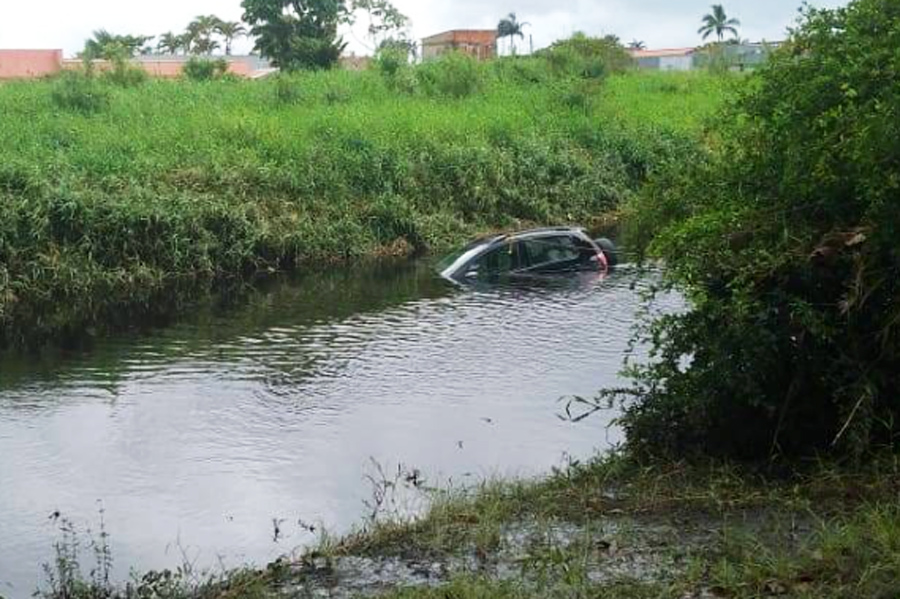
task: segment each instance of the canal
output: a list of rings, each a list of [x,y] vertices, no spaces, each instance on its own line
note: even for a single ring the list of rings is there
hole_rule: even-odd
[[[28,597],[42,578],[41,564],[52,559],[61,517],[97,535],[102,512],[118,576],[127,577],[129,569],[173,568],[186,561],[198,568],[262,564],[315,540],[321,526],[340,534],[361,521],[370,510],[374,479],[415,472],[430,485],[467,485],[495,475],[535,475],[570,459],[586,458],[621,441],[610,411],[576,424],[559,419],[565,396],[592,396],[600,387],[617,385],[641,293],[656,277],[623,269],[604,279],[594,275],[528,287],[457,288],[435,277],[426,264],[381,264],[342,268],[271,283],[230,305],[211,299],[167,327],[116,334],[77,351],[48,350],[38,355],[7,354],[0,361],[0,596]],[[658,307],[673,309],[679,302],[667,297]]]

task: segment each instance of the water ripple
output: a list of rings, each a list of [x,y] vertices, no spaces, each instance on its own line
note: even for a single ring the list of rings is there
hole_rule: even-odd
[[[172,567],[173,557],[165,548],[176,539],[201,549],[210,564],[218,555],[266,560],[290,547],[273,547],[270,526],[273,517],[323,521],[339,529],[357,521],[367,489],[363,474],[371,456],[388,463],[412,463],[430,474],[461,479],[469,472],[532,472],[556,464],[562,454],[585,455],[607,443],[606,416],[575,427],[555,419],[561,395],[589,395],[601,387],[616,384],[642,290],[654,276],[623,273],[605,280],[583,279],[532,286],[455,290],[416,268],[381,271],[339,270],[268,289],[243,307],[224,312],[211,311],[145,337],[123,336],[101,342],[89,353],[55,355],[37,362],[25,357],[4,357],[0,363],[0,456],[0,487],[0,526],[6,540],[0,550],[0,580],[33,580],[53,541],[46,515],[58,509],[89,522],[96,515],[97,499],[103,499],[119,563],[145,568]],[[679,300],[668,297],[661,308],[678,309]]]

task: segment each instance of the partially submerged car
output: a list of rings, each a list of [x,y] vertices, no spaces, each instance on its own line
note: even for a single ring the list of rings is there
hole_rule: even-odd
[[[584,271],[606,273],[616,264],[616,248],[608,239],[593,240],[583,229],[568,227],[535,229],[507,234],[496,235],[479,239],[443,259],[438,266],[439,273],[449,280],[460,283],[497,280],[501,278],[520,279],[551,276]]]

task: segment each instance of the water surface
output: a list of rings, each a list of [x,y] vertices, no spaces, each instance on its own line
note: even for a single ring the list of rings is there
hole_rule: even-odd
[[[586,457],[619,441],[619,432],[606,428],[613,414],[603,414],[576,425],[559,420],[561,396],[590,395],[603,386],[615,385],[647,275],[635,276],[624,270],[603,281],[595,275],[529,288],[455,289],[418,264],[346,267],[271,285],[237,307],[202,306],[175,325],[147,334],[123,334],[96,343],[89,351],[1,358],[0,368],[0,595],[25,598],[34,590],[57,536],[58,523],[49,516],[60,511],[80,528],[97,527],[101,507],[119,572],[178,566],[185,558],[199,566],[263,563],[314,539],[299,521],[345,532],[366,513],[375,461],[391,474],[400,465],[421,470],[429,483],[461,484],[497,474],[531,475],[559,464],[565,456]]]

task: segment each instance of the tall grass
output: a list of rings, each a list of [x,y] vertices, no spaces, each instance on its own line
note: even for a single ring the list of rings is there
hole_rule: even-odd
[[[57,330],[71,321],[73,305],[86,314],[99,305],[122,305],[173,285],[200,279],[242,277],[253,273],[292,268],[309,261],[342,259],[375,253],[386,247],[442,248],[485,229],[583,221],[615,207],[634,190],[647,166],[675,150],[674,137],[629,126],[629,118],[610,119],[605,91],[566,80],[537,81],[501,74],[529,72],[523,67],[479,67],[477,92],[461,98],[392,91],[378,73],[318,72],[275,81],[149,82],[136,90],[93,82],[84,89],[108,100],[80,110],[78,82],[23,82],[0,86],[0,273],[0,320],[6,340]],[[667,93],[656,93],[661,114],[671,105],[671,122],[658,118],[663,129],[676,131],[679,144],[693,125],[680,124],[682,103]],[[60,85],[68,98],[59,101]]]

